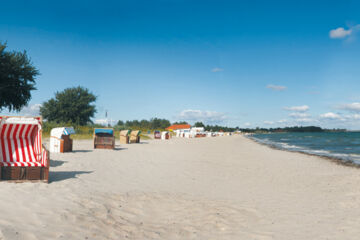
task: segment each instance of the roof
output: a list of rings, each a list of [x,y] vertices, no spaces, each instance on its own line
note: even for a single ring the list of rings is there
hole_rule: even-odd
[[[184,129],[190,129],[191,127],[191,125],[187,124],[176,124],[172,125],[165,129],[167,130],[171,130]]]

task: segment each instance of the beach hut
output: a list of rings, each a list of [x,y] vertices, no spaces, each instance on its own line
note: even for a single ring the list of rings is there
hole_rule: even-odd
[[[74,128],[70,127],[61,127],[59,128],[53,128],[50,133],[50,152],[57,153],[72,152],[73,145],[73,141],[70,137],[71,134],[75,134]]]
[[[163,131],[161,134],[161,139],[164,140],[169,140],[170,139],[170,135],[168,131]]]
[[[113,128],[95,128],[94,131],[94,148],[107,149],[114,149],[115,145],[115,141],[114,132]]]
[[[120,144],[129,144],[129,140],[130,130],[121,130],[119,136],[120,134]]]
[[[161,139],[161,132],[157,130],[155,131],[154,132],[154,139]]]
[[[42,144],[42,122],[41,117],[12,117],[0,116],[0,180],[13,180],[17,181],[36,180],[42,180],[48,183],[49,173],[49,168],[50,162],[49,157],[49,153]]]
[[[129,142],[132,143],[140,143],[140,135],[141,131],[137,130],[133,131],[131,131],[130,136]]]

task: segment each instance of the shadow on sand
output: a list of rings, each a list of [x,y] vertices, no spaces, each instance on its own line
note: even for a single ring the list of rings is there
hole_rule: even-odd
[[[77,178],[78,175],[84,174],[88,174],[94,172],[92,171],[60,171],[58,172],[50,172],[49,175],[49,183],[61,181],[66,180],[72,178]]]
[[[50,159],[50,167],[55,167],[60,166],[67,162],[68,161],[54,160]]]
[[[93,152],[93,150],[74,150],[71,152],[76,153],[82,153]]]
[[[116,148],[112,149],[116,151],[126,150],[129,148],[122,148],[118,145],[114,147]]]

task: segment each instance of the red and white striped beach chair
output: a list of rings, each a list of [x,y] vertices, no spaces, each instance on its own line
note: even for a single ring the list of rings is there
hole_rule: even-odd
[[[42,130],[41,126],[42,122],[41,117],[10,117],[0,116],[0,180],[42,180],[48,183],[50,159],[49,158],[49,153],[42,144]]]

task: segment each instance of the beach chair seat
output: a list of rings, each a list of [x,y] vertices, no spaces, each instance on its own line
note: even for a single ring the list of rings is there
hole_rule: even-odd
[[[105,149],[114,149],[115,145],[115,143],[114,130],[111,128],[95,128],[94,131],[94,148]]]
[[[5,167],[45,167],[45,165],[39,162],[0,162],[0,166]]]
[[[70,137],[71,134],[75,134],[75,131],[73,127],[62,127],[58,128],[53,128],[50,133],[50,152],[58,153],[71,152],[72,152],[73,146],[73,141]]]
[[[133,130],[135,131],[131,131],[130,136],[129,142],[132,143],[140,143],[140,135],[141,131],[137,130]]]
[[[48,181],[49,171],[49,153],[42,144],[41,129],[41,118],[39,117],[34,118],[30,117],[0,117],[0,180],[39,180]]]
[[[161,134],[161,139],[164,140],[169,140],[170,139],[170,135],[168,131],[163,131]]]
[[[155,131],[154,132],[154,139],[161,139],[161,132],[157,130]]]
[[[128,144],[129,142],[129,136],[131,131],[129,130],[121,130],[119,136],[120,134],[120,144]]]

